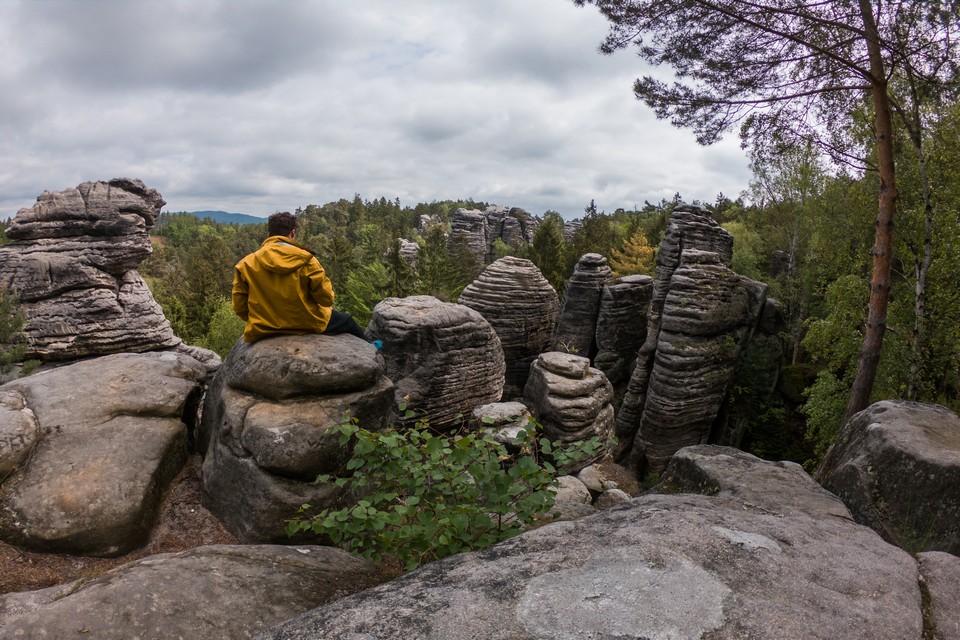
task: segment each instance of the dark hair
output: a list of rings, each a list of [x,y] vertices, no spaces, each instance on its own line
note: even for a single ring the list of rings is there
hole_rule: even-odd
[[[268,236],[278,236],[276,235],[288,236],[297,227],[297,221],[295,216],[288,212],[277,212],[268,217]]]

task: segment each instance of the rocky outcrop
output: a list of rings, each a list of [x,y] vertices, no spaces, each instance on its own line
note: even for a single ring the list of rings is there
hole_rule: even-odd
[[[777,387],[783,356],[783,348],[779,334],[785,325],[780,302],[772,298],[766,298],[755,329],[737,364],[734,385],[738,390],[732,397],[727,412],[721,411],[711,433],[710,443],[740,448],[749,423],[756,418],[757,413],[767,406]]]
[[[689,452],[682,469],[669,474],[674,490],[683,485],[699,492],[647,494],[606,512],[578,520],[550,524],[479,552],[460,554],[429,564],[390,583],[332,602],[256,636],[260,640],[375,637],[379,640],[410,638],[457,640],[472,638],[720,638],[895,640],[924,635],[924,604],[918,584],[918,564],[909,554],[883,541],[876,533],[855,523],[842,503],[814,483],[797,464],[767,462],[731,449],[704,446]],[[942,606],[957,611],[956,599]]]
[[[613,396],[612,387],[601,371],[591,367],[588,359],[560,352],[548,352],[540,355],[531,368],[530,375],[524,393],[525,402],[543,428],[542,435],[554,441],[566,444],[597,437],[606,442],[612,433],[614,417],[614,410],[610,402]],[[594,459],[584,459],[577,468],[585,466],[608,452],[601,450]]]
[[[498,401],[503,394],[505,367],[504,353],[496,332],[480,313],[463,305],[442,302],[432,296],[414,296],[405,298],[388,298],[377,304],[367,330],[371,337],[382,340],[387,375],[396,386],[395,397],[396,404],[414,410],[418,418],[425,418],[433,429],[448,430],[460,425],[476,406]]]
[[[821,483],[845,502],[858,520],[874,529],[889,541],[911,551],[942,551],[960,555],[960,416],[941,406],[895,401],[881,401],[856,414],[844,425],[822,463],[817,475]]]
[[[657,268],[648,317],[647,336],[641,348],[616,421],[616,434],[620,443],[617,459],[639,473],[663,470],[673,453],[682,447],[707,442],[733,381],[738,364],[755,328],[765,299],[766,285],[736,274],[728,266],[732,253],[732,236],[714,222],[705,208],[683,205],[675,210],[657,256]]]
[[[926,552],[917,555],[920,565],[921,583],[926,590],[929,597],[929,619],[930,637],[940,640],[960,640],[960,606],[957,606],[957,594],[960,594],[960,559],[955,555],[942,552]]]
[[[510,246],[516,246],[522,243],[530,243],[537,225],[535,219],[522,209],[490,206],[483,210],[459,208],[453,213],[449,238],[450,244],[464,243],[477,260],[478,264],[485,265],[493,261],[493,245],[498,239]]]
[[[553,350],[574,354],[593,359],[597,353],[596,330],[604,286],[611,277],[612,273],[604,257],[593,252],[582,255],[566,285],[564,299],[553,340]]]
[[[487,267],[476,280],[464,289],[458,302],[479,312],[491,325],[499,337],[505,358],[505,377],[504,400],[522,396],[532,361],[541,353],[549,349],[559,307],[558,295],[530,260],[509,256],[499,259]]]
[[[0,386],[0,465],[5,472],[0,490],[0,539],[26,548],[48,552],[107,556],[120,555],[145,543],[155,521],[163,493],[184,464],[187,455],[188,427],[192,428],[206,371],[199,362],[182,354],[153,352],[141,354],[114,354],[47,370]]]
[[[188,638],[195,640],[220,640],[224,638],[243,638],[317,606],[375,584],[375,567],[336,548],[312,546],[212,545],[178,553],[151,556],[113,570],[101,576],[39,591],[0,596],[0,636],[7,638],[56,638],[87,637],[109,640]]]
[[[142,181],[122,178],[104,182],[88,182],[62,192],[44,192],[32,209],[20,209],[5,235],[14,242],[0,246],[0,287],[9,287],[18,295],[27,320],[24,330],[29,350],[27,356],[44,360],[67,360],[96,355],[166,349],[180,343],[136,268],[152,251],[147,233],[165,203],[158,192],[145,186]]]
[[[283,525],[305,502],[321,509],[331,505],[340,494],[332,484],[313,483],[318,474],[342,472],[351,453],[348,447],[339,445],[339,435],[331,430],[348,414],[367,430],[378,431],[386,427],[392,407],[393,385],[384,375],[384,362],[371,344],[349,335],[274,336],[254,343],[237,342],[212,381],[206,395],[197,449],[203,454],[203,504],[226,525],[227,529],[243,543],[288,542]]]
[[[621,386],[625,387],[636,360],[637,352],[645,340],[647,326],[646,319],[653,288],[653,278],[646,275],[630,275],[614,279],[603,286],[595,332],[595,338],[598,351],[594,359],[594,366],[604,373],[615,389]]]

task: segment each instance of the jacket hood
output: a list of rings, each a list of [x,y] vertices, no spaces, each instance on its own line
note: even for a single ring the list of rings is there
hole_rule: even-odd
[[[257,259],[264,269],[271,272],[283,274],[297,270],[309,262],[314,256],[309,250],[286,236],[271,236],[262,243],[261,247],[256,253]]]

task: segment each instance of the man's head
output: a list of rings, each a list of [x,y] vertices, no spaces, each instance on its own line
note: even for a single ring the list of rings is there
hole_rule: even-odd
[[[288,212],[277,212],[268,217],[268,236],[291,236],[297,225],[296,217],[292,214]]]

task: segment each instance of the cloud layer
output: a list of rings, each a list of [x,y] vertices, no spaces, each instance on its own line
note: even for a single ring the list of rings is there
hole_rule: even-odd
[[[322,0],[29,0],[0,2],[0,82],[4,88],[0,106],[0,219],[12,216],[44,190],[62,190],[86,181],[124,176],[140,178],[163,194],[170,210],[222,209],[259,215],[360,194],[365,198],[399,198],[403,204],[467,197],[526,209],[535,215],[553,209],[572,219],[593,199],[607,212],[680,193],[687,199],[712,200],[719,191],[735,197],[749,180],[746,160],[735,138],[709,148],[698,147],[690,132],[673,129],[631,96],[632,80],[643,72],[639,59],[627,53],[604,57],[595,52],[608,27],[596,10],[576,8],[569,0],[366,0],[362,3]]]

